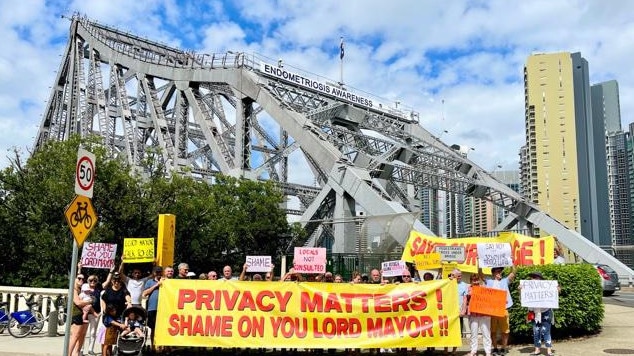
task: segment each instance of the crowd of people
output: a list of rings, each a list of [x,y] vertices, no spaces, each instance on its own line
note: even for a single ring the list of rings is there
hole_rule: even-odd
[[[284,281],[305,281],[331,283],[345,283],[342,275],[330,272],[314,275],[305,275],[298,273],[292,268],[278,279],[273,274],[274,265],[267,273],[247,273],[248,265],[244,264],[241,272],[238,277],[234,276],[232,268],[226,265],[220,274],[213,270],[197,275],[191,272],[187,263],[180,263],[175,271],[171,266],[154,266],[150,275],[144,277],[141,268],[133,267],[129,272],[129,276],[124,273],[124,263],[116,271],[112,269],[103,283],[99,282],[98,276],[94,274],[85,278],[80,264],[74,286],[71,334],[68,355],[95,355],[95,344],[101,344],[101,356],[112,356],[112,348],[120,334],[135,337],[145,337],[139,322],[139,317],[133,313],[123,313],[130,307],[141,307],[143,299],[147,299],[145,306],[148,327],[151,331],[155,330],[160,288],[165,279],[193,279],[216,280],[221,280]],[[507,354],[510,329],[508,309],[513,305],[509,286],[515,277],[516,269],[512,266],[507,276],[503,275],[504,268],[492,268],[490,277],[485,277],[480,268],[477,273],[470,274],[470,283],[462,282],[462,271],[454,269],[448,277],[456,280],[458,294],[457,298],[460,315],[460,327],[462,335],[465,335],[463,325],[469,325],[470,335],[470,356],[476,355],[478,350],[479,333],[481,335],[484,351],[487,356]],[[480,285],[506,291],[505,315],[497,317],[470,312],[472,288]],[[384,278],[381,270],[374,268],[367,275],[359,272],[352,272],[349,283],[385,284],[390,283],[406,283],[432,280],[441,277],[439,273],[424,272],[421,277],[417,271],[412,268],[404,270],[401,276]],[[550,333],[553,317],[551,309],[530,309],[534,317],[528,321],[533,324],[535,355],[539,355],[542,339],[547,349],[547,355],[552,355],[552,342]],[[455,355],[457,347],[444,349],[445,355]],[[154,334],[150,332],[152,352],[156,352]],[[534,279],[543,279],[540,273],[533,273],[529,276]],[[376,353],[392,353],[391,349],[379,349]],[[434,353],[434,348],[428,348],[423,352],[430,354]]]

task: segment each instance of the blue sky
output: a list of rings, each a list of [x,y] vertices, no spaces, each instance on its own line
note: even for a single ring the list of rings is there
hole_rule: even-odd
[[[260,54],[270,58],[281,58],[289,65],[336,81],[339,77],[339,38],[345,36],[344,80],[349,86],[382,98],[387,103],[399,101],[404,106],[419,112],[421,125],[448,143],[472,147],[469,157],[485,169],[518,169],[518,150],[524,143],[523,66],[528,55],[535,52],[580,52],[589,62],[591,84],[611,79],[619,80],[623,127],[631,122],[634,109],[634,74],[630,64],[634,55],[634,2],[610,2],[589,0],[481,1],[374,1],[274,1],[94,0],[86,1],[0,0],[0,39],[4,47],[0,54],[0,168],[7,165],[8,150],[17,146],[25,155],[32,146],[68,36],[69,21],[59,16],[79,12],[102,23],[173,46],[203,53],[215,53],[229,50]]]

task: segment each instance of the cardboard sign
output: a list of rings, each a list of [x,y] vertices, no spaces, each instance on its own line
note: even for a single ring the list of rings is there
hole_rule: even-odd
[[[402,276],[407,267],[405,262],[401,260],[396,260],[392,261],[388,261],[382,262],[381,266],[382,270],[382,277],[393,277]]]
[[[294,268],[297,273],[310,274],[322,274],[326,272],[326,248],[294,247]]]
[[[434,250],[438,253],[440,253],[442,261],[446,261],[449,262],[453,261],[461,263],[465,261],[466,257],[465,248],[464,246],[435,246]]]
[[[155,251],[154,238],[124,238],[124,246],[123,250],[122,261],[126,263],[133,263],[154,262],[155,258]]]
[[[537,308],[558,308],[559,293],[558,286],[558,281],[554,280],[520,280],[520,298],[522,307]]]
[[[513,261],[511,255],[511,246],[507,243],[478,243],[477,246],[478,263],[480,268],[489,267],[493,268],[496,267],[504,267],[513,265]]]
[[[247,272],[263,272],[265,273],[270,271],[272,264],[272,260],[271,256],[246,256]]]
[[[116,244],[100,243],[94,243],[88,242],[83,244],[82,254],[81,259],[82,267],[90,268],[109,269],[113,268],[116,255],[117,246]]]
[[[469,309],[470,313],[474,313],[492,316],[505,316],[506,312],[506,303],[507,291],[493,288],[489,288],[481,286],[471,286],[471,295],[469,305]]]
[[[441,268],[441,255],[438,253],[431,253],[427,254],[418,255],[414,256],[414,260],[416,268],[418,271]]]

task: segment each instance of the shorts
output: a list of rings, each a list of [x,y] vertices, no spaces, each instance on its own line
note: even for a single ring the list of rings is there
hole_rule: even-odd
[[[71,323],[74,325],[84,325],[83,314],[78,314],[80,315],[73,315],[71,319]]]
[[[104,345],[113,345],[117,344],[117,338],[119,333],[119,329],[115,326],[111,326],[106,328],[103,344]]]
[[[153,332],[155,328],[157,315],[157,310],[147,311],[147,325]]]
[[[505,312],[505,316],[500,317],[494,316],[491,317],[491,331],[492,335],[496,335],[498,331],[504,334],[506,334],[510,333],[509,314],[507,309]]]

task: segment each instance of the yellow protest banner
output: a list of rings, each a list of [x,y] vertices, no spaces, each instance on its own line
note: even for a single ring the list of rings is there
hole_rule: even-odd
[[[506,303],[507,291],[499,289],[485,287],[483,286],[471,286],[471,295],[469,303],[469,312],[493,316],[505,316],[506,312]]]
[[[477,263],[477,243],[510,243],[513,260],[515,265],[541,265],[553,263],[554,244],[554,240],[553,236],[549,236],[540,238],[535,238],[515,233],[502,233],[497,237],[479,237],[457,238],[448,239],[438,237],[428,236],[416,231],[411,231],[410,236],[405,246],[401,259],[407,262],[415,262],[414,256],[428,254],[434,252],[435,246],[464,246],[466,258],[464,262],[458,264],[458,268],[465,272],[476,273],[478,268]]]
[[[126,263],[132,263],[155,262],[155,251],[154,238],[124,238],[124,245],[122,257],[122,261]]]
[[[448,280],[386,285],[278,282],[180,280],[170,279],[163,282],[159,298],[156,328],[156,344],[168,346],[276,348],[380,348],[461,346],[461,337],[456,282]]]
[[[419,254],[414,256],[414,260],[415,266],[418,271],[432,269],[437,269],[441,267],[441,253],[432,252],[427,254]]]

